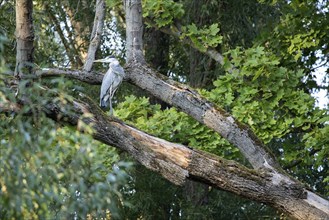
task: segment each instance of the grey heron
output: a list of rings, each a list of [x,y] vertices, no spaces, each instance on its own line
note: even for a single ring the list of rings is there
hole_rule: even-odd
[[[102,108],[107,107],[110,105],[110,113],[112,116],[113,112],[112,103],[112,99],[114,95],[115,92],[121,83],[125,75],[124,68],[120,65],[118,60],[112,56],[110,56],[103,59],[96,60],[93,62],[97,62],[110,63],[109,68],[104,77],[103,78],[101,87],[100,98],[100,105]]]

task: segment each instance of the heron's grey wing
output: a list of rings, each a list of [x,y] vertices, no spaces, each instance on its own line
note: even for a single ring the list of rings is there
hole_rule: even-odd
[[[110,65],[110,67],[115,76],[114,75],[113,86],[113,94],[117,88],[118,88],[122,81],[125,74],[124,69],[119,65]]]
[[[100,105],[103,106],[108,106],[108,102],[111,97],[112,94],[111,93],[113,85],[113,81],[114,81],[115,74],[110,67],[109,69],[103,78],[101,87],[100,98],[101,102]],[[105,105],[102,105],[102,101],[103,103]]]

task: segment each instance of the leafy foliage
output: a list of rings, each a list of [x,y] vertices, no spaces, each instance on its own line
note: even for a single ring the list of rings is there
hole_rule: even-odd
[[[250,49],[242,50],[240,47],[225,54],[230,58],[226,58],[224,66],[229,71],[224,75],[219,77],[214,83],[215,88],[209,92],[203,91],[204,95],[214,102],[231,112],[234,117],[250,126],[255,132],[258,137],[265,143],[270,145],[275,140],[280,141],[280,146],[274,150],[280,155],[283,163],[287,164],[294,163],[297,158],[304,158],[302,165],[310,167],[312,169],[305,169],[314,173],[320,172],[327,176],[328,174],[327,162],[329,145],[329,139],[323,135],[328,131],[328,113],[315,107],[315,100],[310,94],[299,88],[304,76],[303,71],[298,69],[293,71],[281,66],[280,59],[263,47],[259,46]],[[291,145],[290,139],[297,138],[291,134],[299,134],[298,141]],[[323,192],[329,192],[322,187]],[[297,142],[299,146],[297,151],[296,147]]]
[[[222,36],[219,35],[219,31],[218,24],[213,24],[208,27],[209,28],[205,27],[201,29],[198,29],[196,25],[193,22],[192,24],[185,27],[183,27],[183,33],[181,37],[183,39],[187,36],[199,50],[204,52],[209,48],[214,48],[218,46],[222,41]]]
[[[45,90],[37,81],[31,86],[26,86],[27,81],[22,81],[19,85],[19,94],[16,98],[11,91],[4,84],[3,80],[8,80],[7,76],[1,74],[0,89],[0,103],[17,103],[17,100],[27,100],[30,104],[25,106],[20,113],[12,113],[7,115],[1,114],[0,126],[1,130],[0,135],[0,219],[7,219],[15,218],[22,219],[32,219],[37,218],[50,219],[74,218],[72,217],[84,218],[88,215],[105,217],[107,209],[113,217],[118,215],[118,207],[125,204],[121,200],[121,189],[128,177],[125,171],[130,165],[119,161],[116,152],[109,150],[105,151],[96,147],[100,144],[93,140],[90,133],[82,134],[74,128],[58,126],[40,110],[50,100],[56,103],[65,104],[70,97],[65,94],[66,84],[55,82],[58,89],[51,89]],[[52,99],[54,92],[61,94],[58,99]],[[81,122],[79,126],[85,126],[84,131],[93,131]],[[112,169],[113,163],[117,164]],[[69,112],[70,108],[65,110]]]
[[[225,140],[208,128],[193,119],[184,113],[178,111],[174,108],[164,109],[166,110],[160,110],[160,105],[150,105],[148,98],[143,97],[138,99],[134,96],[128,96],[125,101],[118,105],[115,112],[117,116],[128,123],[130,123],[142,130],[156,136],[172,142],[180,143],[203,150],[230,158],[237,158],[241,156],[238,150],[234,148]]]
[[[156,1],[150,0],[144,0],[142,1],[143,13],[143,17],[149,17],[156,22],[157,26],[160,27],[166,26],[171,24],[175,21],[174,20],[182,17],[184,13],[183,6],[182,4],[173,0],[160,0]]]
[[[124,199],[134,206],[127,206],[123,208],[122,215],[127,218],[137,218],[142,215],[144,219],[152,219],[156,218],[165,219],[171,218],[198,219],[202,218],[209,219],[226,218],[233,216],[240,218],[247,216],[252,216],[253,210],[258,210],[258,216],[269,215],[275,219],[275,212],[270,208],[260,204],[244,200],[231,194],[200,184],[195,184],[195,190],[192,194],[188,192],[189,188],[179,187],[170,183],[162,177],[138,165],[131,173],[132,179],[125,190]],[[211,130],[197,122],[184,113],[178,111],[174,108],[170,108],[163,110],[160,109],[160,105],[150,105],[148,98],[143,97],[127,96],[125,100],[117,105],[115,112],[116,116],[128,123],[132,124],[138,128],[151,134],[170,141],[184,144],[199,149],[220,155],[226,158],[238,160],[244,162],[237,148],[230,145],[226,140],[221,138]],[[200,205],[204,199],[206,200],[205,204]]]
[[[274,27],[272,31],[264,32],[260,42],[269,45],[267,46],[280,55],[283,64],[288,67],[298,65],[298,68],[305,70],[305,82],[302,86],[310,90],[318,89],[318,85],[316,85],[315,80],[319,67],[323,67],[324,71],[328,72],[328,33],[329,29],[328,10],[329,2],[316,0],[304,1],[293,0],[288,4],[284,1],[273,1],[273,4],[281,8],[282,15],[280,18],[280,22]],[[327,76],[324,80],[328,80]]]

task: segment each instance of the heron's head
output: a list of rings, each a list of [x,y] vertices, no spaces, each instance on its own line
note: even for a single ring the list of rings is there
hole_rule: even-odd
[[[118,62],[118,60],[113,56],[109,56],[107,57],[102,59],[94,60],[94,62],[111,63],[114,62]]]

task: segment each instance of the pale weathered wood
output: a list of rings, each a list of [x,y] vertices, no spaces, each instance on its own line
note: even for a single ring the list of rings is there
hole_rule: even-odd
[[[181,84],[169,79],[168,78],[157,73],[152,69],[136,62],[132,62],[127,65],[126,71],[127,77],[130,81],[132,83],[149,92],[156,97],[179,109],[188,114],[198,121],[204,124],[217,132],[231,143],[239,148],[242,153],[248,160],[253,167],[257,169],[263,168],[268,164],[267,168],[273,169],[277,169],[280,167],[273,156],[268,152],[267,152],[265,147],[247,126],[243,125],[237,121],[230,115],[223,110],[213,104],[202,97],[195,91],[185,85]]]
[[[329,219],[329,205],[328,201],[323,199],[310,191],[297,181],[291,179],[283,174],[267,170],[258,171],[244,167],[236,162],[227,160],[211,154],[204,152],[179,144],[169,142],[145,133],[114,118],[108,118],[94,102],[83,96],[83,101],[68,101],[68,105],[72,105],[75,114],[69,114],[60,110],[67,107],[56,105],[52,103],[43,107],[48,116],[58,121],[69,123],[73,125],[77,125],[79,120],[82,120],[93,127],[94,132],[93,134],[94,138],[106,144],[117,147],[127,152],[135,159],[147,168],[159,173],[174,184],[181,185],[188,179],[205,183],[234,193],[255,201],[262,202],[278,209],[293,218],[309,220],[310,219]]]
[[[101,41],[101,37],[103,30],[105,14],[105,4],[104,0],[97,0],[96,3],[95,15],[92,33],[91,32],[90,42],[87,55],[83,69],[86,71],[90,71],[92,67],[95,57],[96,52],[99,46]]]

